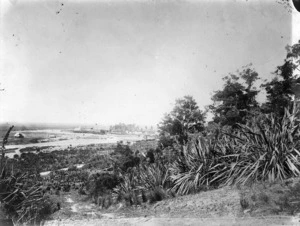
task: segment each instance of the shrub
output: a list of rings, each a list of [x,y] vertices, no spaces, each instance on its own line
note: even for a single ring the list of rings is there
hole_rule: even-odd
[[[114,150],[113,154],[118,155],[118,154],[121,155],[128,156],[133,155],[133,153],[131,149],[130,149],[128,145],[123,145],[123,143],[119,142],[118,141],[116,148]]]
[[[53,201],[49,197],[44,195],[42,188],[36,180],[36,178],[31,176],[29,173],[22,174],[18,173],[19,174],[12,175],[5,178],[0,181],[0,188],[1,192],[0,197],[5,213],[19,223],[34,224],[39,224],[55,211]]]
[[[168,165],[166,165],[160,162],[157,162],[152,164],[146,165],[140,167],[140,179],[144,187],[148,190],[153,190],[158,187],[165,189],[167,189],[171,187],[171,182],[169,176],[169,169]]]
[[[120,178],[113,174],[105,173],[95,173],[97,174],[92,174],[89,178],[87,184],[87,189],[90,196],[94,198],[95,201],[99,196],[102,196],[111,192],[113,188],[115,188],[120,182]]]
[[[154,188],[148,192],[147,199],[148,199],[150,203],[154,203],[155,202],[160,201],[170,196],[168,194],[163,188],[159,187],[156,187]]]
[[[300,155],[299,151],[300,146],[299,139],[299,124],[297,125],[295,120],[295,116],[291,114],[286,110],[284,117],[280,120],[276,119],[273,114],[265,116],[264,122],[258,121],[253,121],[251,127],[244,125],[239,125],[238,131],[234,134],[226,134],[227,141],[221,145],[225,153],[221,160],[222,170],[218,172],[219,177],[226,178],[225,184],[230,184],[239,183],[243,184],[250,183],[257,181],[268,180],[268,181],[283,180],[291,177],[300,175]]]
[[[279,119],[272,114],[255,118],[249,121],[247,125],[238,124],[237,129],[231,133],[224,132],[213,139],[199,136],[191,139],[186,145],[182,145],[179,151],[180,155],[176,159],[171,165],[170,172],[170,177],[173,184],[172,190],[178,194],[186,194],[196,192],[206,187],[213,187],[236,184],[249,184],[259,181],[266,181],[284,180],[294,176],[300,176],[300,158],[299,125],[295,120],[295,116],[286,110],[284,117]]]
[[[123,180],[114,190],[114,196],[117,201],[125,201],[126,205],[138,205],[142,203],[147,201],[151,202],[160,201],[165,198],[169,197],[169,189],[171,185],[170,183],[169,176],[168,166],[165,165],[159,162],[157,163],[130,168],[127,172],[120,172],[120,176]]]
[[[121,164],[121,167],[120,167],[122,171],[126,171],[130,168],[132,168],[139,165],[140,161],[141,160],[137,157],[132,156],[128,156],[126,159],[125,158]]]
[[[212,185],[212,180],[217,172],[216,167],[218,162],[217,155],[212,148],[212,143],[207,142],[204,137],[198,136],[198,137],[189,141],[187,145],[182,146],[181,154],[174,163],[173,162],[170,169],[171,175],[170,177],[174,185],[171,190],[176,193],[182,195],[191,193],[196,192],[202,189],[207,186]]]

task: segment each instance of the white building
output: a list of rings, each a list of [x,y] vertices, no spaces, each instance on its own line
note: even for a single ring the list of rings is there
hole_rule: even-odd
[[[21,133],[17,132],[14,136],[16,138],[24,138],[24,135]]]

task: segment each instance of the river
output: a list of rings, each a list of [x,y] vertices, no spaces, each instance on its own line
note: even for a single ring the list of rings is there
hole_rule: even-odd
[[[5,155],[12,159],[15,154],[21,155],[20,150],[24,148],[33,147],[33,148],[38,147],[46,147],[48,146],[53,148],[50,150],[61,150],[65,149],[69,147],[84,146],[94,144],[110,144],[108,143],[114,144],[120,141],[127,142],[134,142],[143,139],[143,136],[133,135],[119,135],[111,134],[103,135],[99,135],[84,133],[76,134],[69,132],[64,132],[63,135],[64,135],[63,140],[55,139],[49,139],[48,141],[39,143],[34,143],[14,145],[6,145],[6,150],[8,151]],[[15,149],[13,152],[8,149]],[[45,130],[42,131],[45,132]]]

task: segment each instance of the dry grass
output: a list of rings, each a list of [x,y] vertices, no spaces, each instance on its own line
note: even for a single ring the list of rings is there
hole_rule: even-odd
[[[255,216],[276,215],[280,214],[283,215],[293,215],[300,212],[300,178],[291,179],[279,182],[265,183],[267,182],[254,184],[251,186],[242,186],[240,189],[240,194],[241,198],[240,203],[245,212],[249,212],[251,216]]]

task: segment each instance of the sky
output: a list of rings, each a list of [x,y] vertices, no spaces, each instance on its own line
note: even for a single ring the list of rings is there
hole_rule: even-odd
[[[40,0],[0,0],[1,15],[0,34],[1,41],[0,50],[0,87],[6,89],[0,93],[0,122],[90,123],[96,123],[106,125],[122,122],[143,125],[157,125],[166,113],[172,110],[175,100],[186,95],[192,95],[201,109],[212,103],[211,98],[214,91],[222,88],[222,77],[250,63],[263,79],[271,79],[276,66],[282,64],[286,54],[285,45],[296,43],[300,36],[295,27],[300,15],[293,9],[291,13],[281,5],[272,0],[266,1],[260,0],[179,1],[124,1],[118,0],[94,1],[64,0],[60,1]]]

